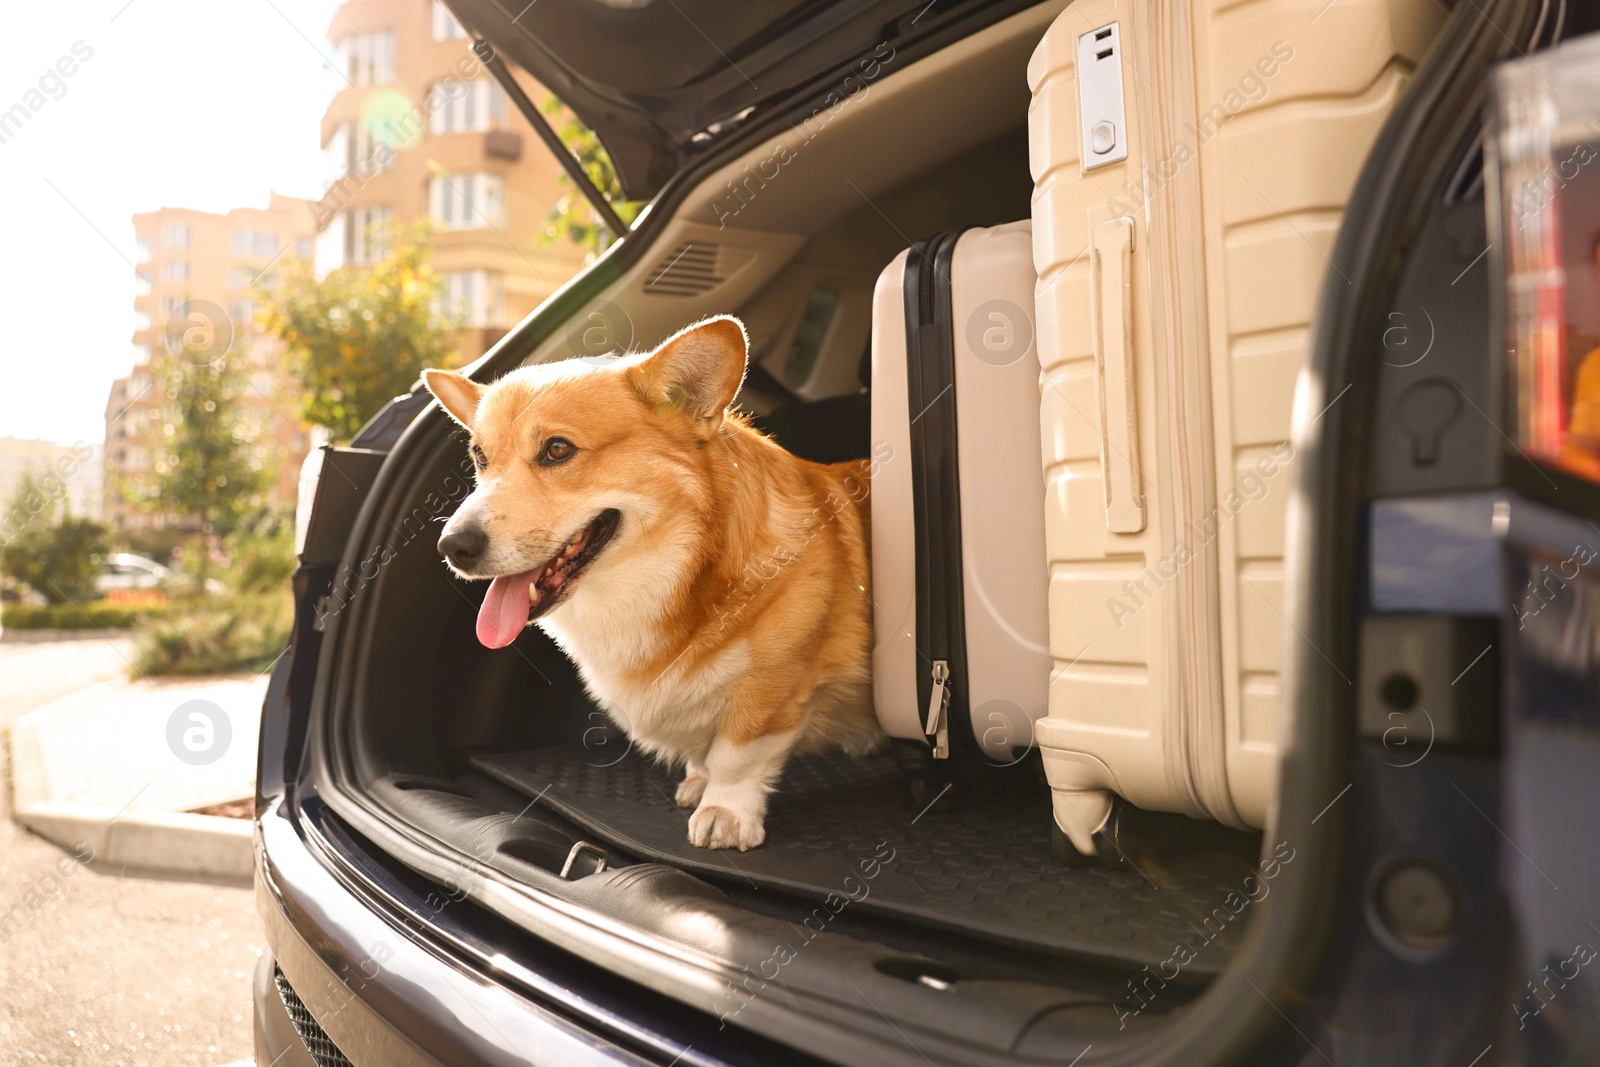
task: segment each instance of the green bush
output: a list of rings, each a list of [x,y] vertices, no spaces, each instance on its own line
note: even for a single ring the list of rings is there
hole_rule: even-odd
[[[0,551],[0,567],[9,577],[26,585],[54,606],[92,598],[96,594],[95,582],[110,547],[109,531],[101,523],[69,517],[53,524],[37,520],[10,540]]]
[[[186,602],[162,618],[152,621],[139,634],[134,664],[137,675],[198,675],[259,672],[273,662],[285,647],[293,624],[293,599],[286,588],[271,594],[241,595],[223,599]]]
[[[195,538],[194,532],[185,528],[166,526],[162,527],[137,527],[118,531],[119,550],[142,555],[168,566],[172,559],[173,549]]]
[[[225,581],[231,590],[245,594],[263,594],[288,588],[296,563],[294,552],[294,520],[292,511],[263,513],[244,523],[228,537],[226,546],[230,562]]]
[[[19,630],[42,629],[85,630],[123,629],[165,614],[169,609],[169,605],[153,605],[133,606],[102,601],[92,601],[78,605],[62,604],[35,606],[6,602],[0,610],[0,626]]]

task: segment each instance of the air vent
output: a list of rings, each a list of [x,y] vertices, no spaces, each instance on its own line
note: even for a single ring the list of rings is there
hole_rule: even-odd
[[[698,296],[712,291],[749,262],[754,256],[753,249],[726,246],[711,242],[694,242],[681,245],[663,258],[643,285],[646,294],[679,297]]]
[[[274,964],[274,982],[291,1022],[316,1067],[352,1067],[352,1063],[333,1041],[311,1013],[289,983],[280,968]]]

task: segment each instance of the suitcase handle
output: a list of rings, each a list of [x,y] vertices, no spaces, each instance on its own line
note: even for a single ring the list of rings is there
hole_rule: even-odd
[[[1102,423],[1102,470],[1105,495],[1107,529],[1114,533],[1138,533],[1146,527],[1144,495],[1140,490],[1133,368],[1131,288],[1131,254],[1133,242],[1133,220],[1127,216],[1100,222],[1093,231],[1092,283],[1096,354]]]

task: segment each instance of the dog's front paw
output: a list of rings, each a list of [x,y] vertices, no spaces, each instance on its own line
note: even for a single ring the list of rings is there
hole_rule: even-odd
[[[735,848],[744,851],[762,844],[765,838],[763,819],[749,814],[739,814],[727,808],[709,805],[698,808],[689,820],[689,841],[697,847],[714,849]]]
[[[707,776],[701,773],[688,775],[683,782],[678,785],[675,796],[675,804],[681,808],[694,808],[698,806],[705,791],[707,782]]]

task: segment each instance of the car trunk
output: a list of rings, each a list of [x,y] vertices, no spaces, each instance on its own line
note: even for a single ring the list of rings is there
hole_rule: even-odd
[[[1261,852],[1261,837],[1175,816],[1137,815],[1129,853],[1112,866],[1069,866],[1052,849],[1048,791],[1031,754],[1006,767],[962,766],[949,797],[918,804],[891,757],[802,759],[791,766],[772,804],[766,846],[743,854],[689,848],[669,771],[641,757],[586,694],[570,661],[533,627],[508,649],[490,652],[475,641],[473,620],[485,587],[451,577],[434,550],[440,523],[471,488],[464,433],[434,408],[408,428],[383,469],[329,601],[312,734],[317,788],[338,816],[408,866],[539,936],[721,1019],[832,1059],[920,1062],[923,1039],[954,1060],[1071,1060],[1088,1045],[1136,1041],[1171,1025],[1229,962],[1254,918],[1247,881]],[[884,265],[918,236],[1028,217],[1030,202],[1024,63],[1061,4],[1009,16],[920,59],[914,50],[869,50],[840,85],[661,198],[643,228],[603,261],[485,357],[485,379],[519,364],[652,345],[685,323],[714,312],[740,313],[751,331],[753,371],[739,402],[794,452],[829,462],[868,454],[863,390],[872,283]]]

